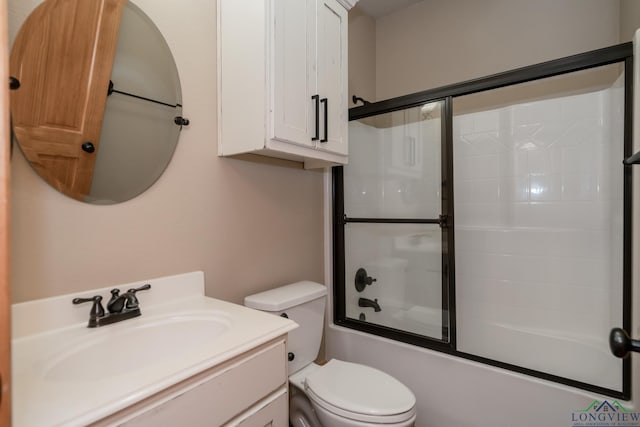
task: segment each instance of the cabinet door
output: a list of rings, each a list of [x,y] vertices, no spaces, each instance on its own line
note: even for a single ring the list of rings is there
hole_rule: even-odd
[[[286,388],[283,389],[266,398],[236,418],[224,426],[226,427],[289,427],[288,406],[288,393]]]
[[[140,407],[133,407],[130,413],[104,420],[95,426],[145,427],[172,426],[207,427],[224,425],[245,410],[275,392],[276,396],[286,391],[287,380],[286,343],[281,340],[247,357],[243,356],[238,360],[229,364],[214,368],[211,373],[199,374],[188,384],[178,384],[172,389],[160,393],[156,400],[139,403]],[[272,406],[260,416],[281,420],[287,417],[286,399],[284,404]],[[287,427],[279,421],[273,425]]]
[[[321,113],[320,128],[321,141],[317,145],[318,149],[345,155],[348,153],[348,125],[347,62],[347,10],[335,0],[318,0],[317,24],[318,44],[318,88],[321,98],[327,100],[321,103],[320,109]]]
[[[315,65],[316,51],[316,18],[316,0],[273,0],[273,33],[272,40],[273,46],[271,54],[272,62],[272,86],[270,111],[272,122],[272,133],[271,138],[305,146],[312,147],[316,144],[312,139],[316,134],[316,106],[312,96],[317,94],[317,85]]]

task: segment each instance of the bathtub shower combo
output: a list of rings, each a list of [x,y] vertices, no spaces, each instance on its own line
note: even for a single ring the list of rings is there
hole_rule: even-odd
[[[631,327],[631,167],[622,164],[632,153],[631,134],[632,44],[628,43],[476,80],[357,107],[350,110],[350,165],[333,169],[334,203],[334,324],[614,397],[630,399],[630,360],[613,357],[609,348],[609,332],[614,327]]]

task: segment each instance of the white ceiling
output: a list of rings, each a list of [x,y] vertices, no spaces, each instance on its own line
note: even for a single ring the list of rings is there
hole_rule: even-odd
[[[359,0],[357,4],[358,8],[368,15],[376,19],[407,7],[412,4],[419,2],[423,0]]]

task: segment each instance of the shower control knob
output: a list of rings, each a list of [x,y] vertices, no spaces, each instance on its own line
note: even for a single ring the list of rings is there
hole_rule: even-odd
[[[356,290],[359,292],[363,291],[367,285],[371,285],[374,282],[376,282],[376,279],[369,276],[367,272],[364,268],[359,268],[356,273],[354,281]]]
[[[294,353],[290,352],[288,354],[288,361],[290,362],[294,360],[295,358],[295,357]]]

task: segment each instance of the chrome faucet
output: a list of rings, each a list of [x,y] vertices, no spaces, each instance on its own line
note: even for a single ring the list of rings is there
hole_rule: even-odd
[[[115,288],[111,290],[111,297],[107,305],[108,314],[106,313],[102,305],[102,296],[98,295],[90,298],[76,298],[72,300],[73,304],[81,304],[87,302],[93,302],[88,323],[89,328],[99,327],[135,317],[140,316],[141,312],[139,306],[139,302],[135,294],[139,291],[143,290],[147,290],[151,288],[151,284],[146,284],[137,288],[133,288],[122,294],[119,289]]]
[[[382,310],[381,309],[378,303],[378,299],[373,300],[365,298],[359,298],[358,302],[358,306],[363,307],[373,307],[375,312],[379,312]]]

